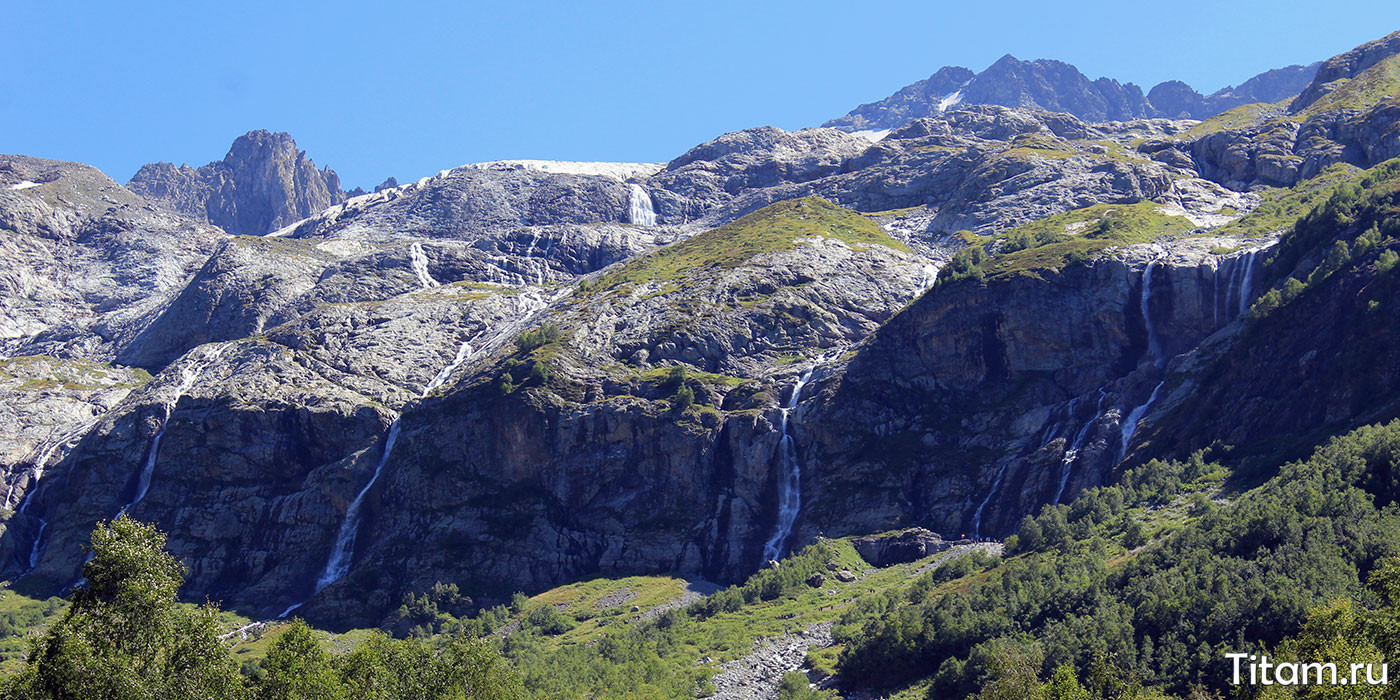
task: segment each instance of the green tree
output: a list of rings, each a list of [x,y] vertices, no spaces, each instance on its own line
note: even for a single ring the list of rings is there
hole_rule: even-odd
[[[265,676],[257,689],[257,700],[345,700],[349,698],[334,667],[332,658],[324,649],[311,630],[302,620],[296,618],[271,647],[263,665]]]
[[[183,582],[184,567],[163,549],[167,537],[153,526],[121,516],[109,523],[99,523],[90,540],[91,559],[83,567],[85,581],[72,595],[72,605],[44,635],[33,642],[25,668],[9,681],[1,696],[8,698],[83,700],[173,700],[180,699],[221,700],[247,697],[247,690],[237,665],[218,638],[217,609],[211,605],[194,608],[178,605],[176,595]]]
[[[1091,696],[1079,682],[1072,667],[1065,665],[1060,665],[1051,678],[1045,685],[1043,690],[1046,700],[1091,700]]]

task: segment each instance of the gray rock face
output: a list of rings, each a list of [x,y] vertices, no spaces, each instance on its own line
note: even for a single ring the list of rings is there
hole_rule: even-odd
[[[263,235],[307,217],[345,200],[338,176],[328,168],[321,170],[298,148],[289,134],[257,130],[236,138],[224,159],[196,169],[162,162],[144,165],[126,185],[133,192],[193,219],[212,223],[236,235]]]
[[[850,131],[887,129],[896,128],[916,119],[934,116],[941,113],[954,104],[950,98],[977,75],[967,68],[949,66],[940,69],[927,79],[906,86],[887,98],[874,103],[863,104],[843,117],[826,122],[823,126]]]
[[[67,360],[38,356],[0,360],[0,469],[5,474],[4,509],[18,510],[27,495],[105,413],[115,407],[129,394],[151,378],[145,372],[80,360]],[[27,560],[29,550],[0,552],[0,558],[10,562],[12,553]],[[4,546],[13,547],[19,539],[0,538]]]
[[[46,355],[108,361],[145,326],[225,235],[220,231],[154,207],[89,166],[17,156],[0,156],[0,248],[8,264],[0,274],[0,353],[7,355]]]
[[[1163,377],[1162,366],[1230,326],[1241,309],[1245,266],[1259,261],[1240,252],[1221,257],[1208,252],[1228,243],[1215,238],[1184,239],[1168,247],[1133,246],[1086,266],[1065,268],[1057,274],[1012,276],[982,285],[969,281],[937,288],[883,327],[848,363],[839,364],[813,389],[796,437],[807,464],[809,505],[798,527],[805,537],[885,531],[913,521],[941,531],[983,536],[1006,534],[1024,512],[1101,482],[1122,456],[1127,416],[1145,403]],[[1142,281],[1150,262],[1153,270],[1152,294],[1144,303]]]

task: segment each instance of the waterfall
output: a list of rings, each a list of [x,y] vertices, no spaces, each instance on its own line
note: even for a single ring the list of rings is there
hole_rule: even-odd
[[[1219,260],[1217,259],[1214,271],[1212,275],[1212,331],[1219,329],[1219,285],[1220,269]]]
[[[64,434],[57,440],[49,444],[40,454],[30,468],[30,480],[26,492],[20,501],[19,512],[24,512],[27,502],[45,473],[48,462],[54,452],[85,433],[97,424],[97,419],[83,424],[74,430]],[[9,486],[3,504],[3,508],[11,508],[15,487],[13,481]]]
[[[1003,464],[1000,468],[986,496],[975,511],[973,521],[973,526],[974,538],[981,539],[981,528],[983,512],[988,505],[999,491],[1008,465]]]
[[[1129,444],[1138,426],[1139,422],[1145,413],[1156,400],[1165,383],[1165,378],[1155,386],[1146,402],[1132,410],[1124,421],[1122,427],[1121,445],[1119,455],[1120,459],[1126,455]]]
[[[205,370],[216,361],[226,346],[219,345],[204,351],[202,358],[188,363],[180,370],[180,380],[176,386],[174,396],[163,405],[164,415],[156,432],[152,438],[145,463],[139,477],[135,496],[129,503],[122,507],[118,514],[124,513],[144,499],[148,491],[157,462],[160,446],[174,410],[179,401],[198,379]]]
[[[412,268],[420,283],[423,289],[428,289],[440,286],[440,283],[430,275],[428,267],[429,261],[420,243],[414,242],[410,248],[410,259]]]
[[[1148,264],[1144,271],[1142,285],[1141,308],[1148,337],[1149,352],[1154,365],[1159,368],[1165,367],[1166,362],[1160,340],[1150,312],[1151,286],[1152,270],[1156,264],[1155,260]],[[1146,402],[1132,409],[1122,423],[1121,430],[1121,445],[1119,455],[1120,460],[1126,454],[1129,443],[1136,431],[1140,419],[1155,401],[1165,382],[1164,377],[1152,391]]]
[[[1158,261],[1153,260],[1145,267],[1143,275],[1140,308],[1144,321],[1147,336],[1149,353],[1156,365],[1160,367],[1165,364],[1162,345],[1150,311],[1151,288],[1152,272]]]
[[[1246,255],[1241,258],[1244,266],[1243,279],[1240,290],[1239,305],[1238,313],[1242,315],[1249,309],[1255,256],[1257,255],[1258,250],[1252,250]]]
[[[789,536],[801,506],[801,466],[790,428],[790,413],[798,404],[803,389],[810,380],[815,366],[799,377],[786,404],[780,408],[780,428],[782,436],[779,445],[779,452],[783,473],[779,480],[779,511],[775,531],[764,545],[764,561],[777,560],[781,554],[783,545]]]
[[[923,266],[922,270],[924,278],[921,285],[919,292],[921,294],[932,288],[936,282],[942,266],[934,263],[930,263]]]
[[[1085,423],[1077,433],[1073,441],[1068,447],[1062,460],[1061,478],[1056,494],[1052,503],[1056,506],[1060,503],[1079,453],[1090,430],[1103,415],[1103,404],[1108,393],[1101,387],[1094,417]]]
[[[366,497],[379,478],[392,453],[401,429],[402,414],[398,414],[391,422],[380,457],[370,478],[348,506],[329,558],[322,572],[318,577],[313,592],[313,596],[344,576],[353,560],[356,539],[361,523],[361,508]],[[472,338],[460,345],[452,361],[435,375],[418,396],[419,399],[427,398],[432,392],[444,385],[451,375],[473,352]],[[278,616],[283,618],[302,605],[303,601],[289,607]]]
[[[525,264],[534,274],[536,284],[542,286],[545,284],[548,267],[544,261],[533,256],[540,240],[540,230],[535,230],[527,247],[524,255],[525,259]],[[545,248],[545,254],[549,249],[550,245],[547,241]]]
[[[629,220],[632,224],[644,226],[655,226],[657,222],[652,199],[645,189],[632,182],[629,186]]]
[[[358,493],[347,509],[345,516],[330,557],[317,580],[313,594],[318,593],[327,586],[344,576],[349,567],[360,522],[360,509],[366,496],[379,477],[392,452],[401,428],[401,414],[395,417],[390,426],[381,456],[376,465],[372,477]]]
[[[93,420],[62,436],[43,451],[33,465],[31,472],[31,479],[26,491],[20,502],[17,513],[26,514],[42,477],[46,470],[47,464],[53,453],[73,440],[83,435],[97,424],[98,420]],[[38,516],[34,516],[38,523],[38,528],[33,539],[28,560],[28,569],[32,570],[36,567],[41,551],[42,536],[47,526],[47,520]],[[6,497],[4,506],[8,508],[13,494],[13,483]]]

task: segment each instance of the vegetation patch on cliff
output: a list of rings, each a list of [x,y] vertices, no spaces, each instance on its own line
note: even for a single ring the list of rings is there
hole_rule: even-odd
[[[1181,235],[1195,229],[1187,218],[1162,213],[1158,203],[1145,201],[1126,205],[1101,204],[1058,214],[1011,229],[994,237],[965,236],[969,245],[955,254],[939,275],[938,284],[946,284],[969,278],[982,281],[1026,275],[1035,276],[1044,271],[1057,271],[1067,266],[1085,261],[1106,248],[1152,241],[1160,237]]]
[[[907,245],[889,236],[873,220],[814,196],[774,203],[726,225],[707,231],[634,260],[588,284],[580,285],[578,293],[587,294],[609,291],[627,285],[675,285],[686,279],[714,274],[741,266],[760,255],[790,249],[802,238],[834,238],[855,247],[879,245],[904,252],[911,252]]]

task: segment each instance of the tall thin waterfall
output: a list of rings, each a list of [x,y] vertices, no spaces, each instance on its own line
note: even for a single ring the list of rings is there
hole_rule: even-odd
[[[1149,352],[1155,365],[1160,368],[1165,366],[1166,360],[1163,354],[1162,346],[1150,310],[1152,271],[1156,263],[1155,259],[1146,266],[1143,276],[1141,308],[1148,337]],[[1146,402],[1134,408],[1128,413],[1121,426],[1121,441],[1119,455],[1120,459],[1126,455],[1128,447],[1142,417],[1158,397],[1160,391],[1165,383],[1165,376],[1153,389]]]
[[[392,421],[386,437],[383,449],[371,477],[348,506],[329,558],[317,580],[312,595],[316,594],[345,575],[353,559],[356,539],[362,519],[361,510],[366,497],[379,478],[392,453],[401,429],[402,414],[398,414]],[[462,343],[452,361],[435,375],[419,395],[420,400],[445,384],[452,374],[473,352],[472,340]],[[302,605],[304,601],[288,607],[278,618],[284,617]]]
[[[657,221],[652,199],[646,190],[633,182],[629,187],[629,220],[631,224],[646,226],[655,226]]]
[[[775,560],[781,555],[783,546],[790,535],[801,506],[801,467],[791,431],[790,414],[800,400],[802,391],[810,380],[815,368],[808,370],[798,379],[786,404],[780,408],[780,427],[782,435],[779,445],[779,454],[783,472],[779,479],[779,510],[775,530],[764,546],[764,561]]]
[[[980,538],[983,514],[985,509],[1000,490],[1008,466],[1004,463],[1000,468],[986,496],[975,511],[973,519],[973,527],[974,537]]]
[[[30,481],[18,507],[18,513],[27,514],[34,495],[47,467],[48,461],[57,450],[88,432],[97,424],[98,420],[93,420],[65,434],[47,447],[33,464]],[[30,571],[36,567],[41,551],[42,538],[47,525],[47,520],[41,517],[35,516],[38,526],[32,542],[27,564]],[[13,483],[5,499],[4,507],[9,507],[13,493]]]
[[[30,480],[27,485],[25,494],[20,498],[20,513],[27,504],[28,498],[33,492],[44,475],[49,460],[56,451],[82,435],[95,426],[98,421],[94,420],[83,424],[74,430],[63,434],[56,440],[43,449],[29,470]],[[3,502],[3,508],[11,508],[14,497],[15,485],[13,481],[9,486]]]
[[[1258,249],[1250,251],[1247,255],[1242,257],[1244,267],[1243,280],[1240,289],[1238,314],[1243,314],[1249,309],[1252,289],[1252,281],[1254,269],[1254,262]]]
[[[144,499],[149,489],[158,458],[161,443],[174,409],[180,400],[199,378],[205,370],[217,360],[224,350],[224,344],[203,350],[202,357],[186,364],[180,371],[180,378],[172,398],[163,405],[164,415],[156,432],[152,437],[146,460],[138,479],[136,492],[132,500],[120,509],[119,513],[124,513]]]
[[[428,289],[440,286],[440,283],[431,276],[428,269],[429,261],[420,243],[414,242],[410,248],[410,260],[412,268],[420,283],[424,289]]]

